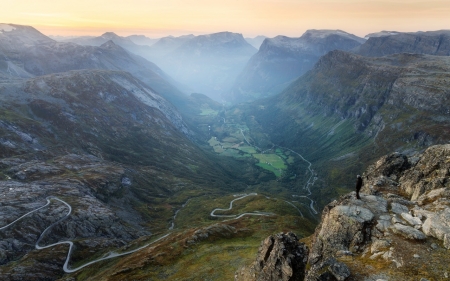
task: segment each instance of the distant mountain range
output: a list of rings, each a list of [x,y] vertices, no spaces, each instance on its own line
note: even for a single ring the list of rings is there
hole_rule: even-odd
[[[410,53],[425,54],[441,56],[450,56],[450,30],[441,30],[439,31],[417,32],[412,33],[394,32],[382,32],[375,34],[369,34],[367,42],[356,48],[354,52],[361,55],[374,57],[379,56],[383,56],[398,53]]]
[[[246,42],[242,35],[229,32],[222,32],[213,34],[197,36],[189,40],[164,56],[157,63],[175,79],[183,84],[187,85],[192,92],[202,93],[217,100],[221,100],[221,95],[227,91],[234,80],[252,55],[258,51],[255,48]]]
[[[108,34],[95,41],[99,43],[108,40],[100,46],[84,46],[77,44],[66,42],[57,42],[47,37],[31,27],[23,26],[15,26],[15,30],[7,33],[0,34],[0,50],[3,55],[0,59],[4,63],[4,67],[0,69],[0,74],[4,77],[30,77],[72,70],[87,69],[96,69],[121,70],[128,71],[146,83],[156,91],[174,104],[182,104],[187,97],[174,86],[174,81],[156,65],[134,54],[127,51],[112,41],[111,38],[118,38],[113,34]],[[125,39],[119,42],[126,42]]]
[[[160,40],[159,38],[150,38],[146,36],[142,35],[131,35],[126,37],[134,43],[138,45],[145,45],[150,46],[154,44]]]
[[[280,36],[265,39],[258,52],[249,61],[242,72],[237,78],[233,86],[231,93],[227,95],[226,99],[233,102],[239,102],[252,100],[276,94],[289,84],[292,80],[297,78],[312,68],[321,56],[332,50],[350,50],[362,44],[365,40],[351,34],[338,30],[309,30],[298,38],[292,38],[284,36]]]
[[[248,60],[257,50],[246,41],[241,34],[237,34],[229,32],[224,32],[200,36],[188,35],[177,37],[170,36],[162,38],[150,46],[135,44],[130,37],[121,37],[111,32],[108,32],[99,37],[75,38],[69,39],[70,42],[85,45],[99,46],[109,40],[131,52],[139,55],[155,63],[178,82],[172,82],[185,92],[191,93],[194,92],[202,93],[217,100],[221,99],[223,94],[228,91],[237,75],[241,71]],[[256,45],[261,39],[261,37],[256,37]]]

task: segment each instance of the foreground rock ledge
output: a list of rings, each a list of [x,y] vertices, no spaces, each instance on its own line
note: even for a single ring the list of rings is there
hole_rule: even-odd
[[[407,157],[397,152],[381,158],[363,174],[364,182],[363,192],[361,200],[356,199],[355,192],[345,195],[326,206],[323,211],[321,221],[312,237],[311,249],[297,241],[297,237],[291,233],[285,234],[281,233],[267,238],[261,244],[256,261],[251,265],[236,271],[235,280],[256,280],[260,281],[291,280],[323,281],[328,280],[426,280],[446,280],[450,275],[448,260],[450,244],[450,145],[431,146],[423,154]],[[376,269],[370,263],[377,264]]]
[[[272,280],[293,281],[304,280],[305,270],[308,258],[308,248],[302,243],[298,242],[297,236],[290,232],[286,234],[282,233],[266,238],[261,244],[256,261],[249,266],[241,268],[235,275],[235,280],[243,281],[260,280]]]

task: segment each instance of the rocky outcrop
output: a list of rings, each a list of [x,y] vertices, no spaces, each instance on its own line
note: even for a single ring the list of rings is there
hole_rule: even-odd
[[[441,257],[447,257],[450,249],[450,187],[448,182],[450,169],[450,145],[439,145],[428,148],[423,154],[407,156],[397,152],[383,157],[369,167],[363,175],[364,183],[361,200],[356,199],[355,192],[345,195],[329,204],[324,208],[321,222],[314,233],[308,258],[308,270],[305,274],[305,280],[375,280],[391,276],[393,280],[414,280],[410,278],[440,279],[448,275],[448,262]],[[254,269],[264,251],[260,249],[258,259],[246,272],[257,276]],[[270,237],[263,242],[262,247],[271,242]],[[377,262],[376,270],[370,265],[373,261]],[[271,276],[272,272],[264,271],[265,276]],[[274,280],[267,277],[253,280]],[[272,267],[265,270],[272,270],[276,273],[277,269]],[[417,272],[417,267],[424,268]]]
[[[296,281],[303,280],[305,271],[308,253],[308,249],[304,243],[299,243],[296,235],[292,233],[281,233],[268,237],[262,242],[255,262],[248,267],[241,268],[235,275],[235,280],[249,281],[253,280],[264,281],[262,280],[281,281]],[[337,268],[334,270],[338,271],[341,269]]]
[[[426,150],[414,166],[403,174],[399,180],[401,181],[400,190],[404,192],[409,196],[411,196],[411,200],[418,200],[420,196],[428,194],[428,199],[431,200],[436,199],[440,196],[437,194],[443,195],[450,187],[450,144],[439,146],[434,146]],[[425,197],[421,200],[424,204]]]

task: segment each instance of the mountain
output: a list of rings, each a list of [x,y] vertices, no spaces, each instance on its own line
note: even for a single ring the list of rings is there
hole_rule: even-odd
[[[113,41],[116,44],[126,49],[130,48],[131,49],[140,47],[138,45],[133,42],[133,41],[126,37],[119,36],[113,32],[106,32],[100,36],[94,37],[88,36],[76,37],[67,39],[66,42],[70,42],[75,43],[80,45],[99,46],[109,41]]]
[[[143,35],[132,35],[125,37],[130,40],[134,43],[138,45],[145,45],[150,46],[156,43],[159,39],[151,38],[148,37]]]
[[[447,143],[450,139],[448,123],[450,119],[449,105],[450,58],[446,57],[412,54],[399,54],[376,58],[363,57],[342,51],[331,51],[320,59],[312,70],[301,77],[284,90],[280,95],[253,103],[253,109],[244,106],[247,116],[252,116],[251,127],[270,137],[270,142],[265,141],[256,144],[264,149],[272,143],[295,150],[320,168],[327,179],[328,185],[332,185],[335,191],[337,187],[353,184],[350,180],[373,160],[393,149],[400,152],[414,151],[425,148],[433,144]],[[314,190],[319,193],[324,191]]]
[[[280,36],[265,39],[258,51],[249,61],[242,72],[237,78],[234,84],[231,92],[226,99],[233,102],[247,101],[276,94],[279,92],[291,82],[312,68],[321,56],[332,50],[350,50],[362,44],[365,40],[351,34],[338,30],[308,30],[300,38],[292,38],[284,36]]]
[[[151,60],[157,62],[155,63],[160,63],[164,56],[168,54],[188,41],[193,38],[195,38],[195,36],[191,34],[187,35],[185,35],[177,37],[171,36],[164,37],[159,39],[157,42],[152,45],[150,50],[148,54],[147,55]]]
[[[361,55],[373,57],[382,56],[398,53],[410,53],[425,54],[441,56],[450,56],[450,30],[440,30],[438,31],[433,31],[409,33],[391,32],[382,32],[377,34],[367,35],[368,39],[366,42],[354,50],[354,52]]]
[[[400,33],[401,32],[393,31],[386,31],[384,30],[382,31],[368,34],[363,38],[368,39],[372,37],[380,37],[385,36],[396,35]]]
[[[383,157],[369,167],[363,175],[365,182],[361,200],[356,200],[354,192],[347,194],[332,202],[324,208],[321,221],[313,236],[300,242],[294,233],[271,235],[262,242],[256,259],[252,264],[237,271],[234,280],[303,280],[307,281],[322,280],[436,280],[448,278],[448,265],[446,257],[450,248],[450,208],[448,204],[450,197],[450,186],[446,178],[449,174],[450,145],[431,146],[424,153],[408,157],[399,153],[393,153]]]
[[[57,42],[37,32],[34,28],[23,26],[16,26],[16,29],[10,32],[4,32],[0,35],[4,38],[0,41],[0,49],[3,55],[0,59],[0,73],[5,79],[13,77],[19,77],[28,78],[30,77],[72,70],[89,69],[96,69],[119,70],[128,71],[151,87],[175,105],[183,105],[187,97],[174,86],[174,81],[156,65],[134,54],[128,52],[110,40],[107,41],[98,47],[94,46],[82,46],[77,44],[65,42]],[[106,34],[108,38],[117,36],[111,34]]]
[[[253,38],[245,38],[246,41],[251,45],[257,49],[259,49],[264,40],[268,37],[260,35]]]
[[[36,77],[28,80],[7,84],[2,94],[2,109],[16,118],[20,117],[20,111],[15,113],[14,106],[19,108],[26,107],[37,127],[32,129],[24,123],[18,123],[2,121],[2,128],[4,132],[5,141],[10,143],[20,151],[33,151],[35,143],[39,143],[40,149],[61,145],[74,148],[108,146],[115,147],[123,138],[124,144],[120,146],[124,148],[128,146],[125,142],[127,138],[124,129],[129,124],[135,126],[145,125],[154,130],[161,130],[151,138],[162,143],[157,146],[168,145],[173,141],[166,140],[162,141],[156,138],[171,135],[177,136],[174,132],[167,133],[172,130],[185,135],[190,134],[177,109],[146,85],[135,78],[128,73],[119,71],[93,70],[79,70]],[[35,135],[35,141],[28,143],[21,140],[19,131],[26,135]],[[13,148],[9,153],[2,156],[18,154]],[[164,125],[150,125],[160,120]],[[98,138],[102,138],[103,142],[99,142]]]
[[[109,41],[111,41],[115,44],[136,55],[142,56],[148,59],[147,54],[151,52],[150,46],[146,44],[138,44],[133,41],[132,38],[136,39],[136,37],[123,37],[118,35],[113,32],[107,32],[97,37],[90,37],[86,36],[67,39],[65,42],[70,42],[85,46],[100,46],[104,44]],[[144,38],[140,37],[138,38],[146,40],[150,38],[144,37]]]
[[[3,280],[56,280],[64,274],[63,265],[67,257],[71,258],[69,268],[76,268],[79,261],[93,258],[99,253],[108,255],[108,251],[128,244],[137,239],[150,239],[150,235],[169,231],[177,212],[188,199],[245,188],[244,184],[229,176],[233,169],[244,170],[242,164],[235,162],[231,171],[225,162],[221,163],[203,151],[188,138],[189,130],[176,109],[145,84],[126,72],[105,70],[76,70],[3,83],[0,95],[0,190],[2,195],[0,217],[0,265],[0,274]],[[60,241],[64,244],[74,243],[74,249],[55,245],[50,250],[40,249],[34,245],[50,245]],[[40,210],[38,214],[31,214],[36,208]]]
[[[226,92],[238,74],[243,68],[249,59],[257,50],[245,41],[241,34],[226,32],[222,32],[206,35],[196,36],[169,53],[163,59],[158,62],[162,69],[168,73],[178,81],[190,88],[192,92],[202,93],[216,100],[220,100],[222,94]]]
[[[1,51],[12,51],[28,47],[31,45],[49,43],[54,41],[40,32],[34,28],[30,26],[25,26],[13,24],[8,24],[0,23],[0,27]]]

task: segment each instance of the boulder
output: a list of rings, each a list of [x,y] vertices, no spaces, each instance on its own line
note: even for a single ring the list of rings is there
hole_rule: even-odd
[[[450,181],[448,180],[450,175],[450,161],[447,160],[450,158],[450,144],[443,145],[438,145],[430,147],[423,153],[416,165],[404,173],[400,179],[401,184],[400,189],[411,197],[411,200],[418,200],[420,196],[432,190],[450,187]]]
[[[395,223],[391,228],[392,232],[401,235],[406,238],[414,240],[425,240],[426,238],[425,234],[419,230],[416,229],[412,227],[403,225],[399,223]]]
[[[420,226],[422,225],[422,221],[417,217],[414,217],[408,213],[401,213],[401,217],[407,222],[411,225],[414,226]]]
[[[425,221],[422,227],[424,233],[429,236],[432,236],[440,240],[442,240],[445,248],[450,249],[450,208],[447,208],[442,211],[432,215],[429,215]]]
[[[290,232],[288,234],[280,233],[276,235],[270,236],[261,243],[256,260],[248,267],[244,267],[237,271],[235,275],[235,280],[250,281],[254,280],[263,281],[297,281],[304,280],[305,274],[305,270],[308,258],[308,248],[302,243],[298,242],[297,236]]]
[[[344,263],[336,261],[329,266],[329,270],[335,278],[339,281],[343,281],[347,279],[350,275],[350,271],[349,269]]]
[[[395,213],[400,215],[400,214],[409,212],[409,211],[408,207],[405,206],[401,204],[397,203],[393,203],[395,202],[391,203],[391,211]]]

